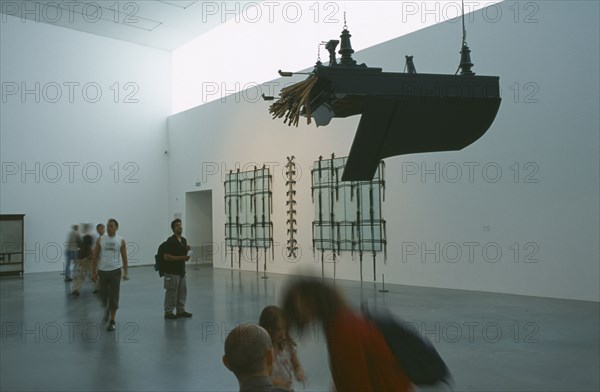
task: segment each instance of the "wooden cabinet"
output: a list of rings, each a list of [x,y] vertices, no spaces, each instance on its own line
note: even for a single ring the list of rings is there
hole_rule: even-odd
[[[0,215],[0,275],[19,275],[24,273],[24,214],[12,214],[10,215]]]

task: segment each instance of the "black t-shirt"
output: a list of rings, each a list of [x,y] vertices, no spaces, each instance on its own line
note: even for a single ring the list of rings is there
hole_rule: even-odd
[[[186,256],[188,251],[187,250],[187,242],[185,238],[181,236],[181,242],[179,242],[175,234],[170,237],[166,240],[165,254],[169,254],[173,256]],[[185,261],[171,261],[165,259],[164,264],[164,272],[168,274],[174,274],[182,276],[186,275],[185,274]]]

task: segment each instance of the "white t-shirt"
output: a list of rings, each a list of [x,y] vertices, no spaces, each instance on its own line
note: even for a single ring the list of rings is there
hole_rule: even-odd
[[[278,377],[283,379],[288,380],[293,382],[293,365],[291,359],[292,353],[296,352],[294,348],[291,344],[286,343],[283,349],[278,351],[275,355],[273,365],[271,377]]]
[[[100,253],[98,269],[104,271],[110,271],[118,269],[122,267],[121,253],[120,250],[123,239],[124,238],[118,235],[111,237],[107,233],[100,237]]]

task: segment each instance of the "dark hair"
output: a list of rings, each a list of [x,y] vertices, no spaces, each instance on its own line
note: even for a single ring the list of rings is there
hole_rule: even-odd
[[[96,229],[97,229],[101,226],[105,227],[104,226],[104,224],[102,223],[100,223],[96,225]]]
[[[282,321],[286,323],[285,338],[283,345],[287,344],[295,348],[296,344],[289,334],[289,330],[287,320],[283,311],[280,307],[271,305],[264,308],[261,313],[259,320],[259,325],[265,329],[268,333],[271,339],[274,346],[277,345],[279,349],[283,349],[281,342],[274,341],[276,331],[278,326]]]
[[[171,229],[173,230],[175,225],[182,222],[181,219],[177,218],[178,219],[174,219],[171,223]]]
[[[108,218],[108,223],[113,222],[115,225],[117,229],[119,227],[119,225],[116,219],[112,218],[110,218],[109,220]]]
[[[324,323],[329,323],[340,309],[348,307],[346,302],[338,291],[332,286],[325,283],[320,279],[309,277],[297,278],[289,284],[283,296],[283,311],[287,320],[300,329],[306,327],[307,322],[299,316],[304,312],[310,312],[312,317]],[[305,309],[299,309],[297,308],[304,305]]]

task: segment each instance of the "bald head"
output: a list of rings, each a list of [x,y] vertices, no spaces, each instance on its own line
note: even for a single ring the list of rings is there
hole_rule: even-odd
[[[269,376],[273,359],[272,354],[272,343],[267,331],[258,325],[253,323],[245,323],[237,326],[229,333],[225,341],[225,353],[223,357],[223,362],[227,368],[233,372],[239,380],[246,378],[249,376],[262,375]]]

